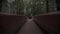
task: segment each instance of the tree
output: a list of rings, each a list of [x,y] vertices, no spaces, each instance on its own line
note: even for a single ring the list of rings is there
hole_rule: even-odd
[[[2,9],[2,0],[0,0],[0,13]]]
[[[46,0],[46,11],[48,14],[49,10],[49,5],[48,2],[49,4],[48,0]]]
[[[57,7],[57,11],[60,11],[60,0],[56,0]]]
[[[2,12],[8,12],[8,1],[7,0],[3,0],[2,3]]]
[[[49,6],[49,12],[55,12],[57,9],[56,5],[56,1],[54,0],[49,0],[49,4],[48,2]]]

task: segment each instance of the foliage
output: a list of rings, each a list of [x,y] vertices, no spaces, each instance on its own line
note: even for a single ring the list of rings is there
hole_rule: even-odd
[[[50,12],[56,11],[57,7],[56,9],[56,1],[54,0],[17,0],[13,1],[10,3],[6,0],[4,0],[3,3],[2,11],[7,12],[9,12],[9,9],[11,14],[12,13],[20,15],[26,15],[31,16],[31,13],[33,15],[37,15],[43,13],[47,13],[47,10]],[[9,7],[10,4],[10,8]],[[47,3],[47,1],[48,1],[48,2]]]

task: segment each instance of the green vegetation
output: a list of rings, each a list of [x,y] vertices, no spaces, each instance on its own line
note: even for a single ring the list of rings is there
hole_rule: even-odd
[[[2,3],[3,7],[2,5],[2,12],[11,13],[19,15],[26,15],[31,16],[31,13],[33,15],[37,15],[43,13],[51,12],[55,12],[57,10],[56,1],[54,0],[14,0],[10,2],[7,1],[9,0],[4,0]]]

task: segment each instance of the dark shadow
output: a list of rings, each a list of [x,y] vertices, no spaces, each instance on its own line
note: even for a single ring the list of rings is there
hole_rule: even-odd
[[[32,19],[32,16],[28,16],[29,19]]]
[[[49,32],[47,31],[38,24],[36,23],[38,22],[35,22],[37,25],[41,30],[44,34],[49,34]]]

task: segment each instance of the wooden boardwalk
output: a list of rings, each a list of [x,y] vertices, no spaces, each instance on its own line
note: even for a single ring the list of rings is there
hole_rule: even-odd
[[[43,34],[43,33],[39,28],[32,20],[33,19],[28,19],[28,20],[20,30],[17,34]]]

